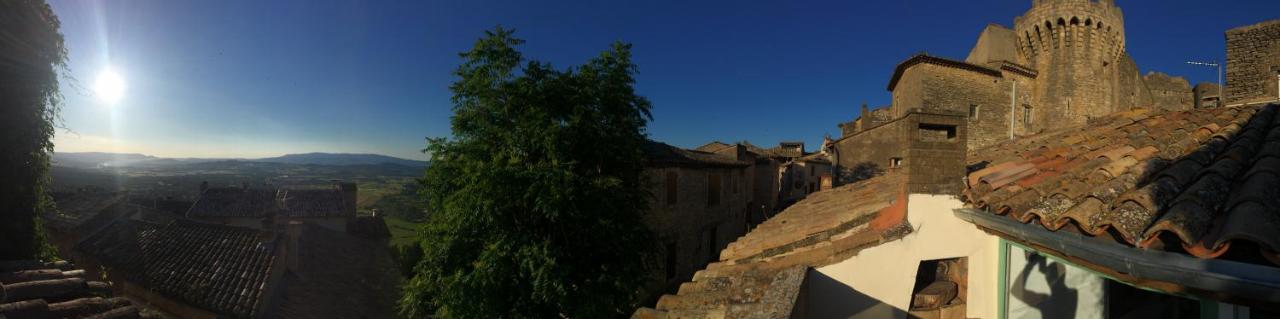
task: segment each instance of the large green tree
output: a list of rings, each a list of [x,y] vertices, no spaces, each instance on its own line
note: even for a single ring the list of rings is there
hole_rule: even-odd
[[[643,183],[645,126],[651,118],[649,102],[633,90],[635,66],[631,61],[630,45],[619,42],[578,68],[559,70],[546,63],[525,60],[515,47],[524,42],[500,27],[478,40],[471,50],[460,54],[465,61],[455,72],[458,79],[452,86],[454,109],[451,139],[429,139],[426,150],[433,158],[422,182],[431,213],[421,233],[423,256],[406,288],[401,304],[403,314],[410,317],[483,318],[599,318],[624,316],[634,309],[652,266],[652,235],[641,220],[649,196]]]
[[[48,185],[47,172],[53,148],[54,123],[60,103],[58,87],[59,70],[65,70],[66,52],[59,29],[60,23],[50,7],[42,0],[0,0],[0,260],[49,257],[39,224],[38,214],[52,208],[51,201],[45,191]]]

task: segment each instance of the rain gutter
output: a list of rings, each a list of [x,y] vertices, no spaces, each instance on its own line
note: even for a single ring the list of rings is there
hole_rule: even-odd
[[[1071,232],[1061,231],[1049,231],[1036,224],[1023,224],[1008,217],[970,208],[954,209],[954,215],[1012,242],[1025,243],[1030,247],[1043,248],[1049,252],[1071,260],[1078,260],[1116,273],[1121,280],[1131,283],[1157,281],[1183,287],[1187,290],[1229,295],[1234,299],[1255,300],[1270,304],[1280,304],[1280,268],[1216,259],[1203,259],[1166,251],[1135,248],[1112,241],[1106,241]]]

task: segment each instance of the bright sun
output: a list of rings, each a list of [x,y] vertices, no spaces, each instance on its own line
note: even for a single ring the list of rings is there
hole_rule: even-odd
[[[123,96],[125,89],[125,80],[111,68],[107,67],[98,76],[94,85],[94,90],[97,97],[108,105],[115,105]]]

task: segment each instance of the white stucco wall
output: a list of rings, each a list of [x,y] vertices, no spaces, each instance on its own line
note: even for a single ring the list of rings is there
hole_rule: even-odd
[[[998,239],[979,230],[973,225],[954,217],[953,209],[962,208],[962,202],[953,196],[913,194],[909,196],[907,219],[915,231],[902,239],[866,249],[850,259],[811,271],[806,281],[808,316],[814,318],[904,318],[911,299],[911,292],[920,261],[950,258],[967,257],[968,269],[968,281],[966,318],[996,318],[997,309]]]

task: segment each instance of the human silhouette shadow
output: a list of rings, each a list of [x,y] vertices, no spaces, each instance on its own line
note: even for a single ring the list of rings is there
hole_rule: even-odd
[[[1028,253],[1026,256],[1027,262],[1013,283],[1009,294],[1029,306],[1038,310],[1042,318],[1075,318],[1079,295],[1077,290],[1066,286],[1066,267],[1060,263],[1050,264],[1046,258],[1038,254]],[[1038,270],[1044,277],[1050,289],[1048,294],[1027,290],[1026,280],[1031,274],[1031,270]]]

